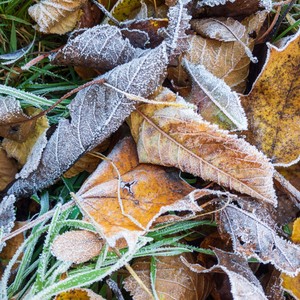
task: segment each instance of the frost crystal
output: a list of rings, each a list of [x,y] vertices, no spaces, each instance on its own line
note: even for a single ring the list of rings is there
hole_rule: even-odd
[[[207,6],[211,6],[211,7],[219,5],[223,5],[228,1],[232,2],[231,3],[235,2],[235,0],[200,0],[202,1],[198,1],[197,6],[198,7]]]

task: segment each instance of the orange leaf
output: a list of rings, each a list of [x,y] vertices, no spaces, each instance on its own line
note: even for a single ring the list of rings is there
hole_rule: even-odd
[[[251,130],[251,135],[249,139],[270,158],[278,165],[283,165],[287,166],[297,162],[299,160],[300,146],[300,113],[300,78],[299,74],[300,58],[300,30],[297,35],[292,39],[288,43],[284,48],[279,49],[274,46],[270,45],[269,57],[262,72],[249,95],[242,98],[243,103],[249,120],[249,130]]]
[[[65,292],[61,293],[55,297],[55,300],[103,300],[105,299],[101,296],[93,292],[92,290],[88,289],[78,288],[80,289],[75,289]]]
[[[4,190],[9,183],[14,179],[17,172],[17,166],[16,162],[12,159],[8,158],[6,152],[2,149],[0,147],[0,191]]]

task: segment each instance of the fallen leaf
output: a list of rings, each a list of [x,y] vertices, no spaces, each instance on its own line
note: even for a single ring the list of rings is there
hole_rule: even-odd
[[[283,279],[282,286],[287,292],[297,299],[299,299],[300,297],[300,274],[294,277],[290,276],[286,274],[281,274],[281,278]],[[300,244],[300,218],[298,218],[294,221],[293,225],[293,229],[291,239],[294,243]]]
[[[299,137],[300,133],[300,92],[299,94],[300,84],[299,70],[300,62],[300,31],[287,44],[284,48],[279,49],[269,44],[269,54],[263,70],[256,82],[250,94],[241,98],[244,107],[246,111],[249,122],[249,129],[251,132],[249,139],[270,158],[278,166],[289,166],[297,162],[300,158],[300,141]]]
[[[71,121],[64,119],[60,121],[56,130],[47,143],[41,155],[40,161],[36,162],[36,166],[34,171],[27,163],[23,168],[27,168],[31,172],[23,172],[21,177],[10,188],[9,193],[13,193],[17,196],[34,193],[33,192],[51,184],[60,176],[71,167],[72,164],[82,155],[86,152],[91,150],[115,132],[124,121],[135,108],[135,102],[112,88],[99,84],[94,84],[80,91],[76,96],[69,106]],[[166,67],[168,60],[164,43],[158,47],[148,51],[144,56],[134,59],[130,62],[117,67],[97,79],[103,79],[107,83],[116,88],[122,91],[145,97],[154,92],[157,87],[161,84],[165,76]]]
[[[181,170],[203,178],[205,180],[209,180],[214,181],[219,184],[276,205],[276,197],[273,185],[273,167],[268,161],[266,157],[255,148],[242,139],[225,131],[220,130],[215,126],[208,123],[190,109],[172,107],[156,109],[153,105],[142,105],[138,111],[131,114],[131,128],[133,136],[137,143],[139,161],[143,163],[150,163],[160,165],[177,167]],[[186,103],[181,97],[181,103]]]
[[[284,176],[296,189],[300,190],[300,162],[289,167],[278,167],[276,168],[278,172]]]
[[[227,274],[229,278],[231,285],[231,292],[234,300],[240,300],[249,299],[254,300],[267,300],[261,285],[259,281],[255,276],[250,268],[246,259],[241,256],[236,254],[223,251],[216,248],[212,251],[214,251],[218,259],[218,264],[209,269],[207,269],[197,264],[191,264],[183,257],[182,260],[186,266],[187,266],[193,271],[199,273],[203,273],[216,272],[219,270],[221,270]]]
[[[285,240],[276,233],[277,226],[263,206],[256,203],[240,199],[239,197],[238,202],[238,206],[230,203],[219,212],[218,223],[220,226],[220,230],[228,233],[231,237],[233,244],[234,251],[248,257],[253,257],[264,263],[270,263],[286,274],[293,276],[297,275],[300,270],[300,247]],[[249,211],[249,205],[253,207]]]
[[[217,77],[222,79],[234,90],[241,93],[244,91],[246,84],[246,79],[248,76],[250,60],[245,52],[245,48],[239,41],[229,42],[224,42],[213,39],[201,37],[200,35],[189,36],[189,49],[188,49],[185,57],[191,62],[196,65],[199,64],[203,65],[207,70]],[[266,13],[265,11],[259,12],[255,15],[245,19],[240,23],[247,29],[240,40],[251,50],[253,49],[255,39],[251,37],[254,32],[258,33],[266,17]]]
[[[6,138],[2,141],[2,145],[3,149],[7,152],[8,156],[16,159],[21,165],[25,164],[31,152],[34,145],[40,136],[45,133],[49,126],[48,120],[46,116],[44,116],[37,119],[35,126],[27,136],[26,140],[22,142],[20,141],[16,141]],[[34,115],[40,112],[40,110],[33,108],[28,108],[25,112],[29,115]]]
[[[54,298],[54,300],[105,300],[102,296],[97,294],[90,289],[78,288],[79,289],[75,289],[61,293]]]
[[[52,248],[52,254],[59,260],[66,262],[70,262],[78,264],[83,263],[88,261],[99,254],[104,243],[100,240],[99,235],[92,232],[84,230],[74,230],[66,232],[59,236],[53,241]]]
[[[88,29],[74,31],[68,40],[67,44],[50,58],[52,64],[59,65],[68,65],[88,67],[104,70],[109,70],[119,65],[131,61],[136,55],[136,50],[130,43],[128,39],[123,38],[121,30],[115,26],[105,25],[99,25],[92,28]]]
[[[239,98],[236,92],[231,91],[230,87],[221,79],[216,77],[208,71],[207,71],[205,67],[201,65],[195,65],[184,59],[183,64],[190,75],[193,82],[191,96],[191,100],[198,108],[199,112],[203,118],[212,123],[217,123],[221,128],[228,129],[236,129],[240,130],[247,129],[248,124],[247,119]],[[222,126],[223,122],[231,124],[231,126]],[[202,97],[198,97],[200,93],[204,93]],[[228,119],[230,121],[224,122],[224,119]],[[210,114],[212,109],[215,114]],[[213,121],[217,120],[217,122]]]
[[[3,191],[7,186],[7,185],[13,181],[18,170],[17,167],[17,163],[12,159],[8,157],[6,151],[1,148],[0,149],[0,191]]]
[[[243,38],[246,30],[245,26],[236,20],[229,18],[221,18],[217,19],[211,18],[206,19],[195,19],[191,20],[191,28],[199,34],[204,37],[226,42],[233,42],[237,41],[237,37],[239,39]]]
[[[29,121],[30,117],[25,114],[24,113],[20,105],[20,102],[15,99],[14,97],[10,96],[4,97],[0,96],[0,136],[3,137],[8,138],[12,140],[19,141],[25,141],[28,136],[33,129],[35,125],[35,121]]]
[[[82,5],[87,1],[85,0],[75,0],[71,1],[67,0],[41,0],[40,2],[28,8],[28,13],[37,23],[36,29],[44,33],[49,33],[64,34],[69,31],[73,30],[77,22],[79,21],[81,12],[80,9]]]
[[[196,300],[206,299],[207,294],[207,285],[209,285],[209,277],[205,276],[200,276],[192,271],[181,262],[180,256],[165,257],[161,256],[162,257],[156,257],[156,274],[155,289],[159,300],[160,299]],[[151,290],[150,275],[150,259],[146,257],[135,260],[132,267],[144,284]],[[152,299],[139,285],[131,275],[124,280],[124,287],[131,295],[133,300],[145,300]],[[182,255],[188,259],[192,259],[192,255],[186,254]]]

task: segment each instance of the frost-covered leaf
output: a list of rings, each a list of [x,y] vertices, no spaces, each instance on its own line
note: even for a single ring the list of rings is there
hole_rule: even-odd
[[[1,148],[0,149],[0,191],[3,191],[6,187],[7,185],[13,181],[18,170],[16,161],[8,157],[6,151]]]
[[[5,235],[9,233],[12,229],[14,225],[15,219],[15,211],[14,204],[16,200],[15,196],[14,195],[10,195],[8,196],[3,198],[1,203],[0,204],[0,226],[2,235]],[[5,245],[5,243],[1,242],[0,245],[0,251],[1,253],[2,249]]]
[[[59,65],[70,65],[88,67],[105,70],[109,70],[121,64],[127,63],[133,59],[136,53],[136,49],[131,45],[128,39],[124,39],[120,29],[115,26],[105,25],[101,25],[88,29],[87,29],[81,33],[82,30],[74,31],[65,46],[51,57],[51,63]]]
[[[65,0],[41,0],[40,2],[28,8],[28,12],[31,17],[37,22],[37,30],[38,30],[44,33],[50,33],[63,34],[74,29],[74,28],[80,17],[80,9],[87,0],[71,0],[73,1]]]
[[[253,202],[251,210],[246,210],[250,202],[242,199],[238,199],[239,206],[232,204],[225,205],[226,207],[220,211],[218,220],[221,230],[231,235],[234,251],[244,255],[247,257],[254,257],[264,263],[272,263],[276,268],[289,275],[295,276],[300,270],[300,247],[286,240],[285,240],[276,233],[276,224],[270,217],[267,210],[264,209],[263,206],[257,204],[256,207]]]
[[[24,114],[19,102],[14,97],[10,96],[4,97],[0,96],[0,136],[8,138],[12,140],[19,141],[24,141],[28,136],[33,129],[35,125],[35,121],[27,121],[31,118],[25,114]],[[8,123],[10,125],[4,125]]]
[[[142,105],[139,112],[134,112],[131,116],[132,131],[137,143],[139,158],[140,162],[176,167],[184,171],[203,178],[205,180],[210,180],[227,187],[271,203],[276,204],[276,198],[272,180],[273,172],[273,168],[266,157],[253,146],[234,135],[230,135],[227,131],[223,131],[205,121],[197,114],[190,109],[171,107],[160,109],[152,105]],[[181,97],[181,103],[186,103]]]
[[[216,6],[225,4],[228,1],[233,2],[236,0],[199,0],[197,3],[197,4],[199,7],[206,6],[206,5],[209,6]]]
[[[249,139],[270,158],[279,166],[288,166],[294,164],[300,160],[300,79],[299,73],[300,59],[300,31],[292,38],[283,49],[279,49],[270,45],[269,55],[262,72],[255,83],[250,94],[241,98],[243,104],[245,108],[249,122],[249,130],[253,133],[249,135]]]
[[[70,262],[78,264],[86,262],[100,253],[103,243],[100,239],[98,235],[92,232],[84,230],[74,230],[63,233],[56,238],[55,239],[52,245],[52,254],[58,259],[65,262]]]
[[[188,13],[186,6],[191,0],[178,0],[176,5],[170,7],[168,14],[169,24],[165,31],[161,31],[162,35],[165,37],[165,41],[167,45],[168,49],[168,54],[172,57],[180,54],[188,48],[188,44],[187,37],[185,31],[190,28],[189,20],[190,22],[191,17]]]
[[[192,88],[192,102],[199,107],[199,113],[208,121],[213,122],[215,118],[220,119],[227,117],[233,125],[231,129],[236,129],[240,130],[247,129],[247,119],[239,98],[236,92],[231,91],[230,87],[221,79],[216,77],[208,71],[201,65],[196,66],[184,59],[184,66],[192,78],[193,83]],[[212,105],[215,112],[214,116],[207,114],[206,111],[209,110]],[[203,97],[193,97],[193,95],[198,96],[200,92],[204,93]],[[219,116],[220,112],[222,113],[222,117]],[[217,124],[223,124],[222,121]]]
[[[224,272],[228,275],[231,285],[231,292],[234,300],[242,300],[246,299],[253,300],[267,300],[261,285],[259,281],[255,276],[249,266],[246,259],[239,255],[233,253],[229,253],[215,248],[214,251],[218,259],[218,264],[209,269],[206,269],[200,265],[194,264],[189,263],[185,258],[182,258],[183,262],[192,270],[195,272],[202,273],[214,272],[220,270]]]
[[[64,292],[61,293],[54,298],[54,300],[105,300],[102,296],[97,294],[90,289],[80,288],[76,288],[78,289],[74,289]]]
[[[207,278],[203,276],[199,276],[182,263],[179,256],[166,257],[160,256],[162,257],[156,257],[156,279],[154,284],[158,299],[181,299],[188,300],[205,299],[206,294],[205,291],[205,287],[207,284]],[[150,272],[150,260],[152,259],[146,257],[138,259],[133,263],[132,267],[138,276],[147,287],[151,291]],[[152,299],[141,287],[131,275],[124,280],[124,287],[131,295],[133,300],[145,300]],[[188,254],[184,254],[182,255],[188,259],[193,259],[192,255]]]
[[[3,149],[5,149],[9,157],[13,157],[22,165],[26,164],[27,159],[30,155],[33,147],[41,135],[45,134],[45,132],[49,127],[48,118],[44,116],[37,119],[35,127],[34,127],[26,138],[26,140],[22,142],[20,141],[16,141],[6,138],[3,140],[2,145]],[[31,107],[26,109],[27,115],[32,115],[36,114],[40,112],[40,110]]]
[[[198,35],[189,36],[189,48],[186,54],[186,58],[191,62],[195,64],[201,64],[210,72],[217,77],[222,79],[234,90],[241,93],[244,91],[246,84],[246,79],[248,76],[250,60],[246,53],[243,45],[239,41],[229,42],[224,42],[213,39],[203,37]],[[257,35],[266,17],[266,13],[265,11],[259,12],[255,15],[245,19],[241,23],[246,27],[246,31],[240,40],[250,49],[253,49],[255,40],[253,36]]]
[[[123,95],[113,89],[100,84],[94,84],[80,91],[69,106],[71,118],[71,121],[65,119],[60,121],[56,130],[49,140],[42,154],[41,158],[35,171],[31,170],[31,173],[25,174],[10,188],[10,193],[14,192],[18,196],[22,194],[29,194],[39,189],[51,184],[60,176],[84,153],[92,149],[103,141],[119,128],[126,118],[135,109],[135,102],[127,98]],[[135,59],[128,63],[117,67],[97,79],[103,79],[109,84],[123,91],[145,97],[154,92],[164,79],[167,62],[167,57],[165,44],[147,52],[144,56]]]
[[[204,37],[226,42],[232,42],[237,41],[237,38],[241,39],[244,35],[246,30],[245,26],[236,20],[229,18],[221,18],[217,19],[211,18],[206,19],[195,19],[191,20],[191,28],[199,34]]]

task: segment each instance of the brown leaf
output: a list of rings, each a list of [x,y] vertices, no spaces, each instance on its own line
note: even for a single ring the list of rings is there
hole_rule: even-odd
[[[102,296],[97,294],[90,289],[78,288],[79,289],[75,289],[71,290],[61,293],[54,298],[54,300],[105,300]]]
[[[201,64],[210,72],[217,77],[222,79],[234,90],[241,93],[244,91],[246,84],[246,79],[248,76],[250,60],[246,53],[243,45],[239,41],[229,42],[224,42],[213,39],[205,38],[198,35],[190,36],[189,40],[190,46],[185,57],[194,64]],[[254,39],[251,37],[254,32],[258,33],[266,17],[266,12],[260,12],[255,15],[247,18],[241,22],[246,27],[246,31],[240,40],[252,50],[254,46]]]
[[[249,95],[242,97],[242,102],[245,108],[249,122],[249,130],[251,130],[250,140],[279,166],[288,166],[297,162],[300,158],[300,112],[300,79],[299,75],[300,57],[300,30],[296,36],[288,42],[284,48],[279,49],[269,44],[269,57],[261,74],[255,83],[253,88]]]
[[[203,178],[205,180],[211,180],[230,189],[234,189],[242,193],[245,193],[269,203],[276,204],[276,198],[272,180],[273,172],[273,167],[268,161],[266,157],[255,148],[243,140],[206,122],[198,115],[190,109],[172,107],[155,110],[154,105],[141,105],[139,112],[135,112],[131,114],[132,133],[137,142],[138,153],[140,162],[176,167],[184,171]],[[185,103],[181,97],[181,102]]]
[[[218,222],[222,231],[231,235],[234,251],[241,254],[246,255],[246,257],[256,257],[260,262],[267,263],[271,263],[278,269],[287,274],[294,276],[300,271],[300,247],[280,237],[276,232],[276,224],[271,218],[268,212],[262,205],[239,198],[238,201],[239,206],[232,204],[228,204],[219,214]]]
[[[4,190],[9,183],[13,181],[18,170],[17,168],[17,164],[14,159],[8,158],[6,151],[0,148],[0,191]]]
[[[205,275],[199,275],[193,272],[180,261],[180,256],[165,257],[156,257],[156,274],[155,289],[159,299],[197,300],[206,299],[206,297],[209,293],[209,276]],[[144,284],[151,290],[150,275],[150,258],[142,258],[137,260],[133,263],[132,267]],[[124,288],[129,291],[134,300],[146,300],[151,299],[147,293],[140,287],[133,277],[129,276],[124,281]],[[192,255],[187,254],[182,255],[188,259],[192,259]]]
[[[248,264],[246,259],[237,254],[225,252],[219,249],[214,248],[214,251],[218,259],[218,264],[209,269],[206,269],[200,265],[196,264],[190,264],[184,257],[182,260],[192,271],[200,273],[205,273],[214,271],[218,271],[220,269],[228,275],[231,285],[231,292],[234,300],[240,300],[248,299],[259,300],[268,300],[264,293],[261,285],[258,280],[252,272]]]
[[[15,158],[21,165],[25,164],[35,144],[41,135],[45,134],[45,132],[49,127],[48,118],[44,116],[37,119],[35,126],[28,134],[25,141],[15,141],[8,138],[5,138],[2,143],[2,146],[6,151],[9,157]],[[29,108],[25,111],[30,115],[34,115],[40,112],[40,110],[33,108]]]
[[[15,98],[10,96],[4,97],[0,96],[0,136],[13,140],[22,142],[25,141],[28,136],[33,129],[35,125],[35,121],[28,121],[30,117],[23,113],[19,102]],[[4,125],[9,124],[11,125]]]
[[[289,167],[278,167],[276,168],[278,172],[284,176],[293,186],[299,190],[300,190],[300,162]]]
[[[52,245],[52,254],[58,259],[65,262],[70,262],[78,264],[86,262],[100,253],[103,243],[100,239],[98,235],[92,232],[84,230],[74,230],[63,233],[56,238],[55,239]]]
[[[37,30],[45,33],[49,33],[64,34],[69,31],[73,30],[77,22],[79,21],[81,12],[80,9],[82,5],[87,1],[85,0],[75,0],[71,1],[65,0],[41,0],[40,2],[28,8],[28,12],[31,17],[37,22]]]

